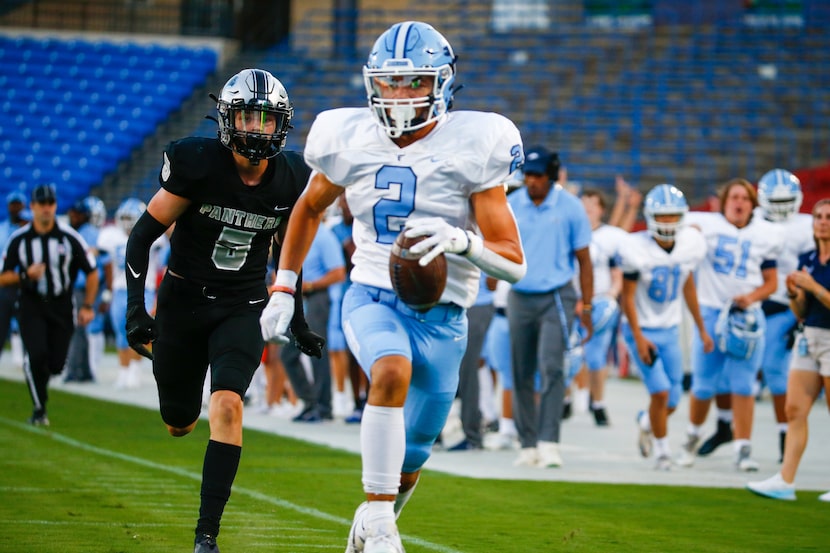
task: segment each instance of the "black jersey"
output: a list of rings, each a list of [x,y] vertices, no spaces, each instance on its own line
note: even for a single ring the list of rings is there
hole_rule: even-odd
[[[177,220],[171,239],[170,270],[200,285],[226,290],[251,288],[264,282],[270,244],[281,222],[287,219],[310,176],[310,170],[299,153],[286,150],[268,161],[268,166],[261,183],[256,186],[246,186],[238,175],[232,153],[216,139],[202,138],[186,138],[170,144],[164,154],[164,161],[159,178],[161,186],[170,193],[189,199],[192,203]]]

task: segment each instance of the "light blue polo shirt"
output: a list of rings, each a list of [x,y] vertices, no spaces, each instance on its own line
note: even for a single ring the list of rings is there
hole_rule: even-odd
[[[345,262],[344,255],[339,240],[331,228],[321,224],[318,229],[309,251],[303,264],[303,282],[310,282],[316,281],[332,270],[345,266]],[[330,286],[329,291],[332,291]]]
[[[538,206],[533,203],[524,187],[517,190],[508,196],[508,200],[517,220],[527,265],[527,274],[511,288],[516,291],[526,293],[545,293],[561,287],[572,280],[576,272],[576,262],[575,251],[589,247],[592,233],[590,223],[581,200],[558,185],[554,185],[545,200]]]

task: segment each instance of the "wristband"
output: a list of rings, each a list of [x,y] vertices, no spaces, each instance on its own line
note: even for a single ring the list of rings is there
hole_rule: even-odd
[[[588,303],[583,303],[582,310],[583,311],[591,311],[592,309],[592,304]]]
[[[86,303],[81,306],[82,309],[88,309],[92,310],[93,309],[93,305]]]
[[[295,294],[295,290],[286,286],[275,285],[269,289],[269,293],[272,294],[278,292],[286,293],[293,296]]]
[[[791,299],[793,299],[797,297],[797,295],[798,294],[794,293],[787,292],[787,297]]]
[[[279,269],[276,274],[275,285],[273,288],[284,288],[275,291],[281,291],[286,292],[292,295],[295,293],[298,279],[298,274],[293,271],[285,269]]]

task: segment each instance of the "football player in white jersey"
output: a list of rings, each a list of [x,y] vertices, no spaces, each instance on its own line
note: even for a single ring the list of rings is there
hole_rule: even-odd
[[[103,227],[98,238],[97,247],[107,261],[104,270],[106,289],[111,291],[109,312],[115,336],[120,368],[115,384],[115,389],[136,388],[140,383],[140,370],[141,356],[129,346],[126,334],[127,289],[126,268],[126,248],[130,232],[137,221],[146,210],[146,203],[136,198],[126,198],[119,206],[115,214],[115,224]],[[146,310],[152,311],[155,299],[156,282],[158,275],[158,254],[167,239],[164,234],[153,243],[150,254],[144,292]]]
[[[647,457],[654,450],[657,470],[671,470],[672,462],[668,439],[667,417],[676,409],[682,394],[683,363],[680,342],[680,327],[683,299],[690,312],[700,335],[704,351],[711,352],[715,344],[703,324],[693,273],[705,256],[706,244],[701,233],[696,229],[683,226],[683,219],[689,208],[682,192],[672,185],[661,183],[646,195],[644,208],[647,230],[634,233],[621,245],[620,254],[624,278],[621,302],[626,319],[622,327],[623,336],[631,356],[632,362],[636,363],[650,395],[649,410],[638,415],[641,454]]]
[[[593,270],[593,294],[591,311],[593,332],[590,338],[584,345],[584,364],[588,371],[588,391],[590,395],[590,410],[593,414],[597,426],[608,426],[609,423],[605,409],[604,394],[605,381],[607,377],[607,357],[613,336],[617,331],[620,313],[618,298],[622,289],[622,273],[619,267],[619,247],[630,235],[620,228],[603,222],[606,209],[606,202],[601,192],[594,189],[585,189],[580,196],[592,228],[591,244],[589,248]],[[579,278],[574,278],[574,283],[577,287]]]
[[[745,179],[733,179],[726,184],[721,193],[721,213],[692,212],[687,215],[689,222],[700,228],[707,242],[707,255],[698,271],[697,280],[701,310],[707,330],[715,339],[717,346],[711,353],[704,352],[699,333],[694,334],[692,349],[693,374],[688,433],[679,463],[686,466],[693,465],[700,439],[700,431],[705,420],[713,395],[721,393],[730,393],[733,411],[736,464],[739,470],[749,471],[758,470],[758,465],[751,457],[751,437],[754,409],[754,388],[763,350],[764,317],[760,305],[777,287],[777,261],[781,248],[780,237],[771,223],[753,213],[758,204],[754,187]]]
[[[761,367],[765,383],[772,396],[775,415],[778,424],[780,457],[779,461],[783,460],[787,423],[785,408],[788,373],[797,319],[789,307],[786,282],[787,276],[797,269],[799,255],[815,249],[813,234],[813,219],[811,215],[799,213],[803,197],[799,179],[790,172],[782,169],[773,169],[762,176],[758,184],[759,211],[762,217],[775,225],[777,234],[785,237],[778,260],[778,288],[762,305],[766,320],[765,346]]]
[[[283,246],[274,291],[261,319],[264,339],[283,342],[292,315],[297,275],[326,208],[344,191],[354,217],[353,283],[343,300],[343,327],[351,350],[372,381],[361,426],[362,480],[367,501],[357,507],[346,552],[399,553],[403,551],[395,520],[413,491],[421,469],[444,424],[457,388],[460,362],[466,348],[466,310],[476,298],[480,269],[499,279],[517,282],[527,269],[515,219],[507,203],[504,182],[524,161],[520,134],[512,122],[498,114],[466,111],[449,113],[454,89],[456,56],[447,40],[430,25],[417,21],[394,24],[376,40],[363,71],[370,108],[341,108],[320,113],[311,127],[305,150],[306,163],[314,170],[306,190],[293,210]],[[442,253],[447,253],[448,279],[439,304],[422,313],[406,305],[393,293],[388,270],[391,245],[402,230],[408,237],[429,236],[411,249],[423,266]]]

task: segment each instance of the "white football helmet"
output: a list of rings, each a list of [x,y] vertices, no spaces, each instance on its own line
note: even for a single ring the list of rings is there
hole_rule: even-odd
[[[96,196],[89,196],[83,200],[83,201],[89,211],[89,221],[95,228],[101,228],[106,221],[107,215],[107,211],[104,202]]]
[[[668,241],[673,241],[676,233],[681,228],[685,214],[689,210],[684,194],[675,186],[668,184],[659,184],[649,191],[645,198],[643,211],[649,232],[656,239]],[[655,220],[655,215],[681,215],[680,219],[676,222],[659,222]]]
[[[364,79],[369,105],[378,121],[390,137],[395,138],[423,127],[445,115],[451,107],[452,102],[456,57],[449,42],[431,26],[421,22],[409,21],[396,24],[380,35],[374,45],[363,69]],[[432,92],[426,96],[414,98],[382,98],[380,84],[399,86],[417,86],[418,77],[431,76],[434,80]]]
[[[758,310],[745,310],[731,304],[721,310],[715,326],[715,340],[718,348],[721,352],[739,359],[749,359],[753,354],[757,345],[765,330],[763,314]]]
[[[758,184],[758,202],[763,211],[765,219],[776,222],[784,221],[799,211],[803,200],[803,196],[799,179],[789,171],[781,169],[773,169],[762,176]]]
[[[254,165],[263,159],[274,157],[284,148],[288,131],[293,113],[293,109],[286,90],[280,81],[267,71],[259,69],[245,69],[229,79],[222,89],[217,105],[219,120],[219,137],[222,144],[250,160]],[[274,132],[268,132],[265,127],[268,115],[275,115],[276,123]],[[237,129],[237,112],[246,126]]]
[[[141,216],[146,210],[146,204],[142,201],[136,198],[126,198],[119,206],[115,214],[115,222],[123,229],[126,234],[129,234],[136,223]]]

